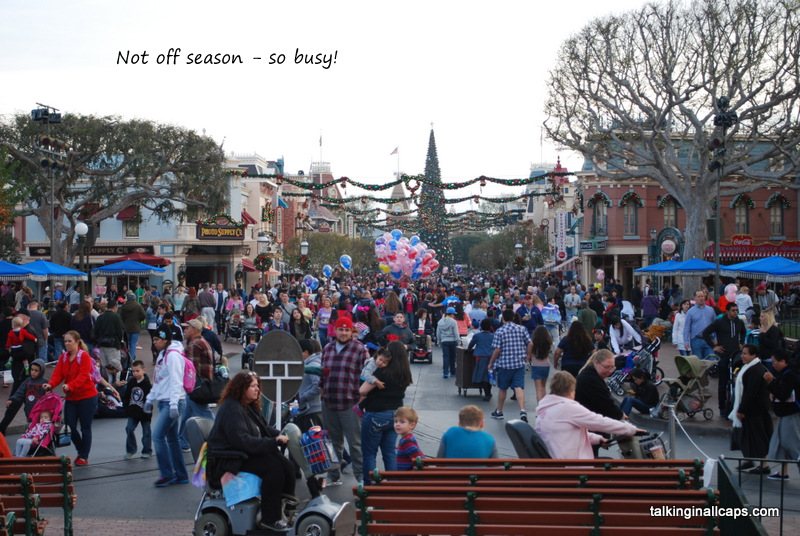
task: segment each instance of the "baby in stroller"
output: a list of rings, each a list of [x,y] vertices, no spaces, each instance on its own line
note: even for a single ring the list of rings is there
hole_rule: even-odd
[[[32,423],[16,442],[14,457],[26,457],[32,446],[38,446],[50,432],[52,425],[52,412],[44,410],[40,412],[38,422]]]
[[[48,392],[40,398],[31,411],[30,417],[31,423],[29,427],[16,443],[14,456],[19,457],[36,455],[40,449],[46,449],[49,456],[54,454],[54,448],[57,444],[54,440],[55,432],[55,425],[61,421],[63,406],[63,401],[57,393]]]

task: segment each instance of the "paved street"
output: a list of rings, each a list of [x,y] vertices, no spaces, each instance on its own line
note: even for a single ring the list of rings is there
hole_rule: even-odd
[[[190,534],[201,491],[189,485],[156,489],[151,485],[158,478],[156,459],[123,461],[125,419],[102,419],[94,422],[94,441],[89,466],[75,468],[74,475],[78,499],[75,515],[76,534],[123,535]],[[458,410],[465,404],[477,404],[488,415],[494,408],[494,401],[483,402],[476,389],[469,390],[466,396],[460,396],[453,379],[441,379],[441,355],[439,349],[434,348],[434,365],[413,364],[414,383],[407,391],[406,404],[414,407],[420,413],[420,422],[416,431],[422,450],[429,454],[436,454],[440,437],[448,427],[456,424]],[[678,433],[676,452],[678,458],[713,458],[741,454],[728,451],[727,422],[716,415],[712,421],[689,419],[684,423],[692,437],[693,445],[684,434]],[[785,515],[794,517],[791,531],[784,528],[785,534],[798,533],[797,517],[800,513],[800,477],[795,466],[790,471],[791,479],[786,485]],[[497,438],[500,456],[514,458],[516,454],[504,430],[504,422],[487,418],[485,429]],[[325,490],[334,501],[352,500],[351,486],[355,484],[352,474],[347,473],[344,486]],[[745,493],[752,503],[757,501],[759,485],[758,476],[744,475],[742,485]],[[780,483],[764,479],[763,486],[766,507],[776,504]],[[666,344],[661,353],[661,363],[668,377],[674,375],[673,349]],[[236,344],[224,343],[224,348],[234,371],[239,369],[239,349]],[[47,534],[60,534],[61,519],[59,510],[45,511],[51,520]],[[530,396],[525,406],[532,417],[535,413],[535,399],[530,382],[525,392]],[[8,441],[13,446],[23,423],[19,416],[14,428],[9,430]],[[649,420],[641,421],[646,428],[656,430],[664,423]],[[59,453],[74,456],[74,447],[60,448]],[[142,350],[139,356],[149,363],[149,350]],[[143,335],[140,344],[149,349],[149,339]],[[5,401],[9,389],[2,389],[0,401]],[[516,411],[506,411],[507,418],[516,418]],[[305,494],[304,486],[298,486],[298,491]],[[710,407],[716,409],[716,403],[712,398]],[[712,379],[711,390],[715,393],[715,383]],[[187,454],[187,464],[192,462]]]

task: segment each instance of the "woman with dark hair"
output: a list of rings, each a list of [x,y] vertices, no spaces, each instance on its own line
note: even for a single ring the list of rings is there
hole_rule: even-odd
[[[570,325],[566,334],[559,342],[554,354],[554,365],[556,369],[560,368],[577,377],[580,370],[584,365],[594,349],[592,341],[582,324],[573,321]]]
[[[311,328],[302,312],[299,308],[296,308],[291,311],[289,323],[290,332],[297,340],[310,339],[311,337]]]
[[[88,349],[90,353],[93,346],[90,341],[92,340],[94,323],[94,318],[92,314],[92,303],[83,300],[79,305],[77,311],[73,316],[71,325],[72,329],[79,333],[82,341],[87,345]]]
[[[383,317],[387,324],[393,322],[394,315],[398,312],[403,312],[402,304],[397,294],[393,291],[388,291],[385,296]]]
[[[455,305],[456,314],[454,316],[458,329],[459,336],[463,338],[467,336],[471,327],[471,320],[469,314],[466,313],[461,302],[456,302]]]
[[[549,330],[544,326],[539,325],[532,333],[532,342],[533,346],[532,357],[529,362],[531,366],[531,377],[534,382],[536,392],[537,404],[546,394],[546,383],[549,375],[550,365],[549,355],[553,345],[553,340]],[[570,326],[577,325],[582,326],[579,322],[572,322]],[[562,341],[566,340],[566,336],[563,340]]]
[[[359,389],[361,395],[366,397],[362,404],[365,412],[361,424],[361,445],[363,464],[364,484],[369,485],[372,471],[375,470],[378,447],[381,451],[385,470],[396,470],[396,452],[397,434],[394,429],[394,411],[403,405],[406,388],[413,382],[406,346],[397,340],[389,343],[387,348],[392,357],[385,368],[377,368],[374,373],[375,378],[384,383],[384,388],[376,390],[374,384],[365,381]]]
[[[257,315],[254,307],[251,303],[247,303],[244,308],[241,328],[243,333],[246,329],[260,328],[262,322],[260,317]]]
[[[287,437],[268,424],[261,411],[261,382],[258,374],[248,371],[239,371],[227,384],[220,399],[216,418],[208,438],[207,466],[209,479],[212,485],[219,486],[222,475],[227,472],[235,473],[244,472],[255,474],[261,478],[261,520],[259,528],[283,531],[288,527],[282,519],[282,498],[287,497],[287,509],[297,504],[294,499],[295,485],[294,469],[289,459],[281,454],[279,446],[287,444]],[[220,451],[241,451],[248,455],[246,459],[216,458],[214,454]]]

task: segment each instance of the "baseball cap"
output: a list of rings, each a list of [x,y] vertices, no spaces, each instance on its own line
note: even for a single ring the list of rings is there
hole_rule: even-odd
[[[446,314],[456,314],[456,311],[454,307],[448,307],[446,310]]]
[[[198,320],[196,318],[189,321],[180,325],[183,327],[192,327],[198,331],[202,331],[204,326],[203,326],[202,322]]]
[[[763,284],[759,284],[756,289],[757,293],[759,291],[766,290],[766,285],[762,283]]]
[[[338,318],[335,325],[335,328],[340,328],[353,329],[353,323],[351,319],[347,317],[341,317],[343,318]]]

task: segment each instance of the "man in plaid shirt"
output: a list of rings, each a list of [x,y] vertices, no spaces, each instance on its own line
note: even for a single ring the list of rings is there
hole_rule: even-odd
[[[513,389],[520,408],[520,419],[528,423],[527,414],[524,404],[524,385],[525,363],[530,361],[533,347],[531,338],[526,328],[514,323],[514,312],[507,308],[502,315],[503,325],[495,332],[492,346],[494,350],[488,366],[488,370],[494,370],[498,389],[498,408],[490,415],[496,419],[503,419],[503,408],[506,397],[506,391],[509,387]]]
[[[357,340],[352,338],[353,324],[349,317],[338,318],[335,325],[336,339],[328,343],[322,352],[322,377],[320,385],[322,390],[322,412],[323,422],[331,439],[337,458],[342,461],[345,435],[348,442],[355,478],[359,483],[363,480],[361,446],[360,418],[352,409],[359,399],[360,373],[369,355],[365,346]],[[328,472],[328,485],[341,485],[341,474],[338,468]]]

